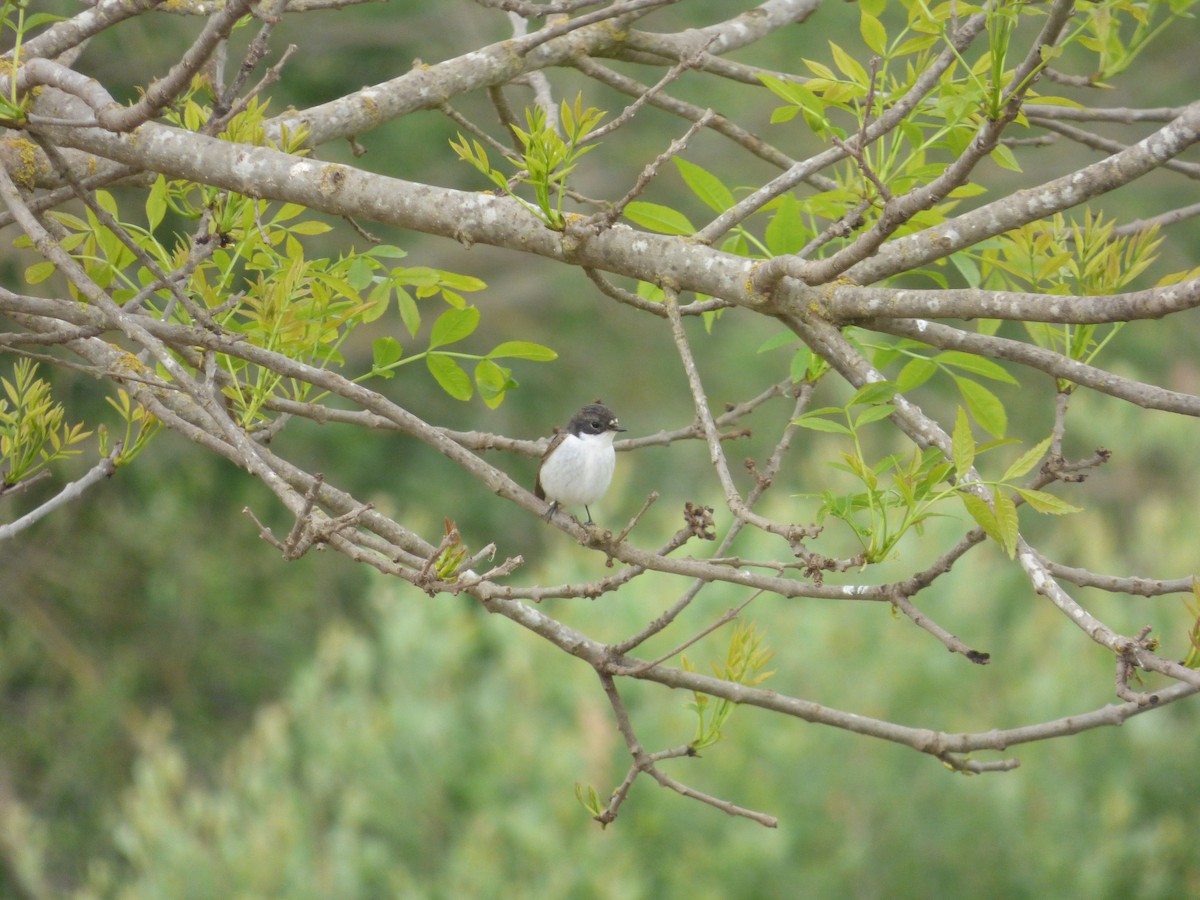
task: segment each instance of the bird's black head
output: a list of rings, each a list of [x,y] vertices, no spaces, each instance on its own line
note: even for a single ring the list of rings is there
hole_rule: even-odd
[[[614,413],[606,406],[599,402],[584,406],[573,416],[568,426],[568,430],[571,434],[578,435],[588,434],[593,435],[601,434],[606,431],[623,432],[627,430],[620,425]]]

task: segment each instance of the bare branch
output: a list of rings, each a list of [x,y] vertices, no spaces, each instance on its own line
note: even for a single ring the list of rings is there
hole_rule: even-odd
[[[671,97],[661,91],[650,96],[647,102],[691,122],[696,122],[708,115],[706,126],[731,140],[751,153],[779,168],[789,168],[795,164],[791,158],[753,133],[739,126],[726,117],[704,108]],[[598,82],[630,96],[639,97],[646,95],[649,90],[649,86],[616,72],[588,57],[582,57],[574,60],[574,65],[584,74]],[[800,179],[824,189],[831,189],[835,182],[822,176],[814,175]]]
[[[949,45],[927,69],[916,79],[908,92],[884,112],[865,132],[866,140],[873,141],[895,128],[937,85],[942,74],[959,59],[961,54],[986,26],[986,15],[976,14],[963,23],[950,39]],[[817,175],[822,170],[846,157],[846,151],[835,147],[803,161],[792,164],[788,171],[752,193],[715,219],[696,234],[698,239],[713,242],[747,217],[771,201]]]
[[[888,317],[954,318],[961,319],[991,318],[1021,321],[1076,324],[1097,324],[1161,318],[1167,315],[1200,306],[1200,278],[1175,284],[1121,294],[1084,296],[1025,293],[976,289],[919,290],[839,285],[826,294],[825,311],[832,320],[841,322]]]
[[[598,819],[605,826],[616,818],[618,808],[625,798],[637,773],[644,772],[652,777],[661,785],[689,798],[699,800],[731,815],[749,818],[767,827],[777,827],[778,821],[774,817],[744,808],[688,787],[661,772],[654,763],[661,759],[693,754],[686,749],[650,755],[646,753],[632,728],[627,711],[619,695],[611,675],[600,673],[601,682],[616,716],[619,729],[634,760],[633,767],[623,783],[613,795],[608,808]]]
[[[981,665],[985,665],[990,662],[990,654],[970,648],[957,637],[939,626],[932,618],[915,607],[908,598],[898,592],[893,599],[894,605],[919,627],[928,632],[944,644],[952,652],[960,654],[972,662]]]
[[[860,284],[870,284],[910,268],[917,268],[986,239],[1083,203],[1130,183],[1164,164],[1200,139],[1200,105],[1200,100],[1184,108],[1180,115],[1166,126],[1127,149],[1079,170],[977,208],[938,225],[887,243],[873,258],[865,260],[848,271],[847,276]]]
[[[704,127],[712,117],[711,111],[707,111],[699,120],[692,124],[682,136],[671,143],[666,150],[645,166],[634,184],[626,194],[612,205],[607,211],[592,216],[577,228],[584,230],[601,230],[610,228],[620,218],[628,204],[641,194],[657,174],[659,168],[669,160],[680,154],[697,131]]]
[[[120,457],[123,447],[118,443],[109,453],[98,462],[82,477],[64,486],[56,495],[33,510],[10,523],[0,526],[0,541],[9,540],[41,519],[69,503],[80,498],[87,490],[104,480],[111,477],[116,471],[116,460]],[[5,493],[12,495],[12,491]]]
[[[113,131],[126,132],[153,118],[187,87],[192,77],[204,65],[219,43],[225,40],[236,24],[249,10],[254,0],[227,0],[221,10],[210,18],[192,46],[166,76],[152,83],[137,104],[117,110],[96,109],[101,125]]]
[[[1050,118],[1034,115],[1028,115],[1030,124],[1041,127],[1068,138],[1084,146],[1107,153],[1117,153],[1128,149],[1128,145],[1121,143]],[[1200,164],[1191,163],[1178,160],[1168,160],[1162,164],[1164,169],[1182,174],[1193,179],[1200,178]]]
[[[1159,409],[1191,416],[1200,416],[1200,397],[1145,384],[1068,358],[1057,353],[1010,339],[971,333],[927,321],[907,319],[869,319],[862,322],[865,327],[878,331],[912,338],[940,348],[962,350],[990,358],[1008,360],[1149,409]]]

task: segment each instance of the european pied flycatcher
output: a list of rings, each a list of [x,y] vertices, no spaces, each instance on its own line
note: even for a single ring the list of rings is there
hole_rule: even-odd
[[[611,483],[615,462],[613,443],[615,433],[626,431],[611,410],[598,401],[582,408],[571,419],[565,431],[557,430],[541,460],[535,484],[535,496],[552,501],[546,516],[547,521],[560,506],[584,506],[588,525],[594,524],[588,506],[602,497]]]

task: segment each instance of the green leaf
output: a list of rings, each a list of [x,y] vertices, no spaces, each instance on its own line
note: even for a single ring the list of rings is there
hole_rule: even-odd
[[[489,359],[483,359],[475,366],[475,381],[481,397],[489,408],[496,408],[502,403],[507,390],[518,385],[511,377],[511,370],[498,365]]]
[[[392,337],[386,336],[374,340],[372,344],[373,358],[373,368],[377,370],[387,369],[402,358],[403,348],[399,341]],[[394,373],[389,370],[385,372],[376,372],[390,378]]]
[[[651,231],[659,233],[677,235],[690,235],[696,231],[686,216],[672,208],[653,203],[641,201],[635,201],[628,204],[625,209],[625,216],[635,223]]]
[[[705,204],[718,213],[724,212],[735,204],[735,198],[728,188],[714,175],[698,165],[676,156],[673,161],[687,185]]]
[[[889,401],[896,392],[896,385],[891,381],[870,382],[859,389],[847,403],[847,407],[864,404],[871,404]]]
[[[952,447],[953,459],[956,475],[960,479],[966,475],[973,465],[975,454],[975,443],[965,410],[960,406],[957,410],[956,419],[952,437]]]
[[[639,297],[653,303],[663,303],[665,298],[662,288],[652,283],[644,281],[639,281],[637,285],[636,292]]]
[[[950,198],[966,198],[980,195],[987,192],[987,188],[972,182],[968,182],[953,189],[947,196]],[[973,249],[978,249],[979,245],[975,245]]]
[[[963,377],[955,376],[955,382],[973,418],[985,431],[996,437],[1003,437],[1007,428],[1007,416],[1004,406],[996,395],[979,383]]]
[[[24,27],[27,32],[32,29],[39,27],[43,24],[56,22],[65,21],[64,17],[51,14],[52,13],[39,13],[35,14],[27,15],[24,20]]]
[[[888,417],[895,411],[895,407],[889,403],[885,403],[868,407],[854,419],[856,429],[865,425]]]
[[[930,378],[937,370],[937,366],[932,360],[922,357],[911,358],[901,370],[896,379],[896,387],[898,392],[905,393],[918,387]]]
[[[844,73],[848,79],[858,85],[866,87],[869,80],[866,69],[838,45],[833,42],[829,42],[834,61],[840,71]]]
[[[97,204],[114,218],[119,219],[119,208],[114,197],[110,192],[103,190],[97,190],[94,195]]]
[[[433,325],[430,340],[430,348],[444,346],[461,340],[470,335],[477,327],[479,323],[480,315],[478,308],[471,306],[461,309],[451,308],[442,313]]]
[[[792,254],[800,251],[812,236],[812,231],[802,222],[800,202],[788,192],[777,199],[775,211],[764,231],[764,239],[768,249],[775,256]]]
[[[524,341],[509,341],[496,346],[486,357],[490,359],[505,358],[517,358],[538,361],[551,361],[557,359],[558,355],[554,350],[536,343]]]
[[[938,35],[931,34],[929,35],[923,35],[910,38],[899,45],[893,52],[893,57],[899,57],[919,52],[928,48],[939,42],[940,38]]]
[[[373,282],[375,267],[364,256],[358,255],[352,261],[346,274],[346,280],[356,291],[361,291],[367,288]]]
[[[278,211],[271,220],[271,224],[279,224],[290,220],[302,214],[306,209],[303,205],[295,203],[285,203],[279,207]]]
[[[455,360],[445,354],[433,352],[427,355],[426,360],[428,368],[441,387],[453,398],[464,401],[469,400],[473,394],[470,377]]]
[[[437,288],[442,282],[442,274],[439,270],[425,266],[417,266],[415,267],[396,267],[393,271],[393,276],[397,283],[418,287]]]
[[[807,414],[793,421],[796,426],[816,431],[848,435],[852,434],[851,430],[846,426],[836,421],[811,414]]]
[[[793,106],[784,106],[773,109],[770,119],[770,124],[781,124],[792,120],[801,111],[799,107]]]
[[[1066,502],[1054,495],[1046,492],[1025,488],[1014,488],[1020,496],[1025,499],[1037,512],[1054,515],[1063,515],[1082,511],[1082,509]]]
[[[958,495],[962,500],[968,512],[987,535],[1003,545],[1000,533],[997,526],[996,518],[988,504],[978,497],[965,491],[957,491]]]
[[[953,254],[949,257],[950,261],[963,277],[969,288],[977,288],[982,280],[979,268],[975,261],[965,252],[959,252]]]
[[[789,376],[794,384],[810,378],[814,380],[822,374],[820,367],[825,363],[819,357],[815,356],[807,346],[801,345],[792,356],[789,366]]]
[[[412,296],[403,287],[396,287],[397,306],[403,323],[411,336],[415,336],[421,325],[421,319],[418,306]]]
[[[1012,499],[1005,491],[996,490],[994,496],[994,511],[997,529],[1001,537],[1001,543],[1011,560],[1014,557],[1019,536],[1019,522],[1017,509]]]
[[[760,73],[758,77],[767,88],[782,99],[797,106],[823,115],[824,107],[819,98],[811,91],[798,82],[786,81],[770,75]],[[832,72],[828,73],[832,79]]]
[[[24,275],[25,281],[30,285],[34,285],[46,280],[56,271],[56,267],[52,262],[46,261],[35,263],[26,268]]]
[[[756,352],[761,354],[770,351],[784,347],[790,346],[796,342],[797,338],[795,334],[789,330],[785,330],[774,335],[765,340],[759,347]]]
[[[391,290],[387,285],[381,283],[376,285],[364,300],[364,306],[361,313],[361,319],[363,323],[371,323],[382,317],[390,304]]]
[[[872,363],[876,369],[884,369],[901,356],[905,350],[921,346],[917,342],[906,339],[895,341],[873,347]]]
[[[149,231],[153,232],[162,221],[167,209],[167,184],[164,176],[159,175],[152,186],[147,197],[146,206],[146,211]]]
[[[949,462],[942,462],[929,469],[922,482],[923,489],[931,490],[937,485],[946,480],[950,472],[952,467]]]
[[[1002,168],[1019,173],[1023,171],[1011,149],[1007,146],[1002,144],[997,144],[990,153],[991,159]]]
[[[313,236],[323,234],[332,230],[332,226],[327,223],[314,220],[308,220],[297,224],[287,229],[292,233],[309,236]]]
[[[1014,385],[1019,385],[1017,379],[1001,366],[991,360],[960,351],[945,351],[933,357],[935,361],[944,365],[964,370],[986,378]]]
[[[1014,438],[1000,438],[977,444],[976,449],[976,453],[977,457],[998,447],[1022,443]]]
[[[443,270],[433,270],[436,274],[440,283],[444,288],[448,287],[459,291],[472,292],[482,290],[487,287],[486,282],[476,277]]]
[[[1002,477],[1003,482],[1026,475],[1045,454],[1054,438],[1048,437],[1032,447],[1015,460],[1006,471]]]
[[[370,248],[363,252],[363,255],[381,258],[402,258],[407,256],[407,252],[394,245],[382,244]]]
[[[880,56],[886,56],[887,35],[886,31],[878,18],[870,13],[865,8],[860,10],[860,29],[864,42],[872,51]]]
[[[807,411],[799,418],[805,418],[813,416],[821,416],[840,415],[845,412],[844,408],[831,406]]]

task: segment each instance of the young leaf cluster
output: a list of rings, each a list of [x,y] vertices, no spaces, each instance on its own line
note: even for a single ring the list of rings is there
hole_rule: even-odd
[[[50,383],[37,377],[35,365],[27,358],[15,361],[11,378],[0,378],[3,395],[0,399],[0,473],[3,487],[8,488],[36,474],[54,461],[76,455],[81,452],[75,446],[91,434],[81,423],[65,424],[65,407],[52,399]]]
[[[847,524],[862,546],[864,564],[880,562],[891,557],[900,539],[911,530],[922,534],[922,526],[930,517],[948,514],[940,511],[948,499],[958,495],[971,517],[1011,555],[1015,552],[1018,530],[1017,510],[1012,495],[1018,496],[1039,512],[1056,515],[1080,511],[1052,494],[1011,483],[1028,474],[1047,452],[1052,438],[1046,438],[1013,461],[998,480],[981,480],[972,472],[978,455],[1013,441],[1002,439],[976,444],[965,408],[958,407],[953,435],[953,458],[948,460],[935,448],[887,455],[874,463],[867,458],[862,433],[866,426],[895,412],[891,400],[898,390],[895,382],[875,382],[857,391],[844,407],[828,407],[804,413],[794,424],[811,430],[843,435],[850,439],[852,448],[831,466],[851,475],[861,488],[847,493],[822,492],[818,520],[832,517]],[[975,485],[991,486],[994,499],[991,505],[972,491]]]
[[[512,124],[511,129],[521,146],[521,154],[509,158],[519,169],[511,178],[492,165],[486,149],[477,139],[469,141],[459,132],[457,143],[451,140],[450,145],[459,158],[477,169],[502,191],[515,199],[550,228],[561,231],[565,226],[563,204],[568,176],[575,170],[581,157],[598,145],[583,143],[605,115],[603,111],[593,108],[584,108],[581,93],[572,105],[564,100],[560,106],[558,127],[552,122],[542,107],[536,106],[526,108],[526,129]],[[514,192],[513,183],[529,185],[533,191],[535,202],[531,203]]]
[[[1094,296],[1120,292],[1126,289],[1156,261],[1162,240],[1155,225],[1130,234],[1114,235],[1115,221],[1085,208],[1082,220],[1060,214],[1013,230],[977,246],[971,254],[957,253],[953,261],[973,287],[1031,291],[1059,295]],[[1035,344],[1089,365],[1122,328],[1125,323],[1075,325],[1026,322],[1024,327]],[[980,322],[980,332],[994,333],[1000,324],[992,319]],[[1058,389],[1069,392],[1074,386],[1060,379]]]
[[[3,0],[0,4],[0,33],[4,33],[6,46],[11,39],[11,49],[7,52],[11,60],[12,71],[16,71],[22,60],[25,38],[28,33],[42,25],[57,21],[61,21],[63,17],[47,13],[26,14],[30,0]],[[9,79],[8,93],[0,97],[0,119],[18,122],[24,121],[28,98],[19,96],[17,79]]]
[[[117,412],[125,426],[120,442],[121,451],[114,461],[117,466],[127,465],[135,459],[162,427],[161,422],[139,405],[132,402],[130,395],[124,389],[118,388],[116,398],[107,397],[106,402]],[[100,454],[107,455],[109,451],[107,428],[102,424],[98,429],[100,441]]]
[[[993,481],[972,481],[971,473],[977,453],[986,448],[976,445],[966,413],[959,407],[952,438],[956,486],[954,490],[971,516],[989,537],[998,542],[1011,559],[1015,554],[1020,531],[1015,499],[1017,495],[1038,512],[1055,516],[1082,511],[1050,493],[1016,485],[1012,481],[1028,474],[1045,455],[1052,441],[1050,436],[1029,449],[1009,465],[1000,479]],[[973,484],[984,484],[992,488],[991,504],[970,489]]]
[[[758,629],[751,623],[738,621],[731,636],[725,662],[711,664],[717,677],[730,682],[750,686],[760,684],[772,676],[774,671],[763,671],[775,653],[765,643],[765,632]],[[735,704],[727,699],[710,697],[695,691],[687,707],[695,712],[697,719],[697,731],[689,746],[694,751],[699,751],[720,741],[723,737],[722,729],[732,712]],[[680,661],[685,671],[696,671],[685,655]]]
[[[1187,634],[1189,642],[1188,651],[1182,663],[1189,668],[1200,669],[1200,579],[1193,577],[1192,582],[1192,595],[1189,601],[1184,599],[1184,604],[1192,621],[1188,628]]]
[[[859,2],[860,35],[874,62],[863,65],[864,52],[829,40],[825,59],[805,55],[801,60],[809,75],[801,81],[760,74],[762,84],[785,103],[772,113],[772,123],[783,125],[798,120],[824,145],[853,139],[908,96],[923,73],[948,46],[951,29],[976,12],[986,14],[986,41],[971,59],[958,54],[933,89],[914,102],[902,120],[832,169],[837,186],[832,189],[779,196],[729,233],[721,246],[725,251],[763,258],[798,253],[827,256],[844,246],[850,235],[829,236],[828,227],[857,207],[862,211],[851,224],[854,229],[868,227],[881,215],[888,196],[900,196],[941,176],[948,165],[960,158],[986,119],[999,119],[1009,96],[1019,89],[1029,100],[1044,104],[1078,105],[1062,96],[1039,94],[1032,80],[1051,59],[1069,50],[1094,55],[1100,71],[1110,68],[1119,51],[1136,54],[1166,24],[1188,14],[1185,2],[1144,4],[1116,2],[1082,4],[1078,22],[1019,85],[1015,84],[1014,35],[1024,17],[1042,18],[1044,11],[1032,3],[929,3],[919,0],[889,4],[884,0]],[[675,161],[688,188],[707,206],[721,213],[733,206],[733,193],[717,176],[686,160]],[[696,229],[685,214],[671,207],[638,201],[627,206],[626,217],[644,228],[666,234],[692,234]],[[945,200],[912,215],[895,232],[897,236],[942,223],[960,200],[985,192],[981,185],[969,181],[952,190]],[[991,161],[1008,170],[1021,171],[1011,148],[1000,143],[990,151]],[[1169,6],[1166,21],[1160,21],[1158,7]],[[1134,36],[1130,41],[1121,36],[1132,27]]]
[[[438,296],[448,307],[428,328],[428,348],[414,353],[391,335],[374,340],[372,368],[362,377],[393,377],[397,368],[423,358],[437,384],[455,399],[469,400],[477,389],[487,405],[496,407],[517,383],[501,359],[545,361],[557,358],[551,349],[528,341],[505,341],[482,356],[453,347],[477,330],[481,312],[463,297],[486,286],[480,279],[423,266],[403,267],[391,262],[406,255],[398,246],[378,245],[333,257],[309,254],[305,240],[328,233],[331,227],[297,204],[278,204],[160,175],[146,196],[143,225],[122,213],[112,193],[96,191],[95,201],[107,220],[88,207],[82,215],[51,212],[63,235],[59,243],[117,303],[133,305],[158,318],[217,327],[262,348],[319,369],[346,366],[342,348],[358,326],[379,322],[393,304],[409,340],[416,340],[428,315],[421,301]],[[218,365],[229,377],[222,387],[240,423],[248,428],[269,418],[273,399],[316,400],[311,385],[231,355],[219,354]],[[226,126],[225,135],[262,143],[264,106],[252,103]],[[202,86],[198,81],[170,115],[185,127],[203,128],[212,111],[199,100]],[[170,250],[164,233],[178,223],[194,223],[209,249],[203,252],[178,237]],[[25,279],[33,285],[54,275],[55,265],[43,260],[26,269]],[[167,286],[156,272],[184,269],[192,261],[190,275],[177,291]],[[474,360],[474,383],[457,359]],[[295,135],[284,149],[299,150],[301,136]],[[24,236],[16,244],[29,246]]]
[[[1150,3],[1137,0],[1081,0],[1077,4],[1078,11],[1085,16],[1085,33],[1079,38],[1080,44],[1095,54],[1098,61],[1092,80],[1100,83],[1125,71],[1160,33],[1184,19],[1195,19],[1189,9],[1194,0],[1156,0]],[[1159,20],[1159,14],[1164,11],[1166,15]]]

